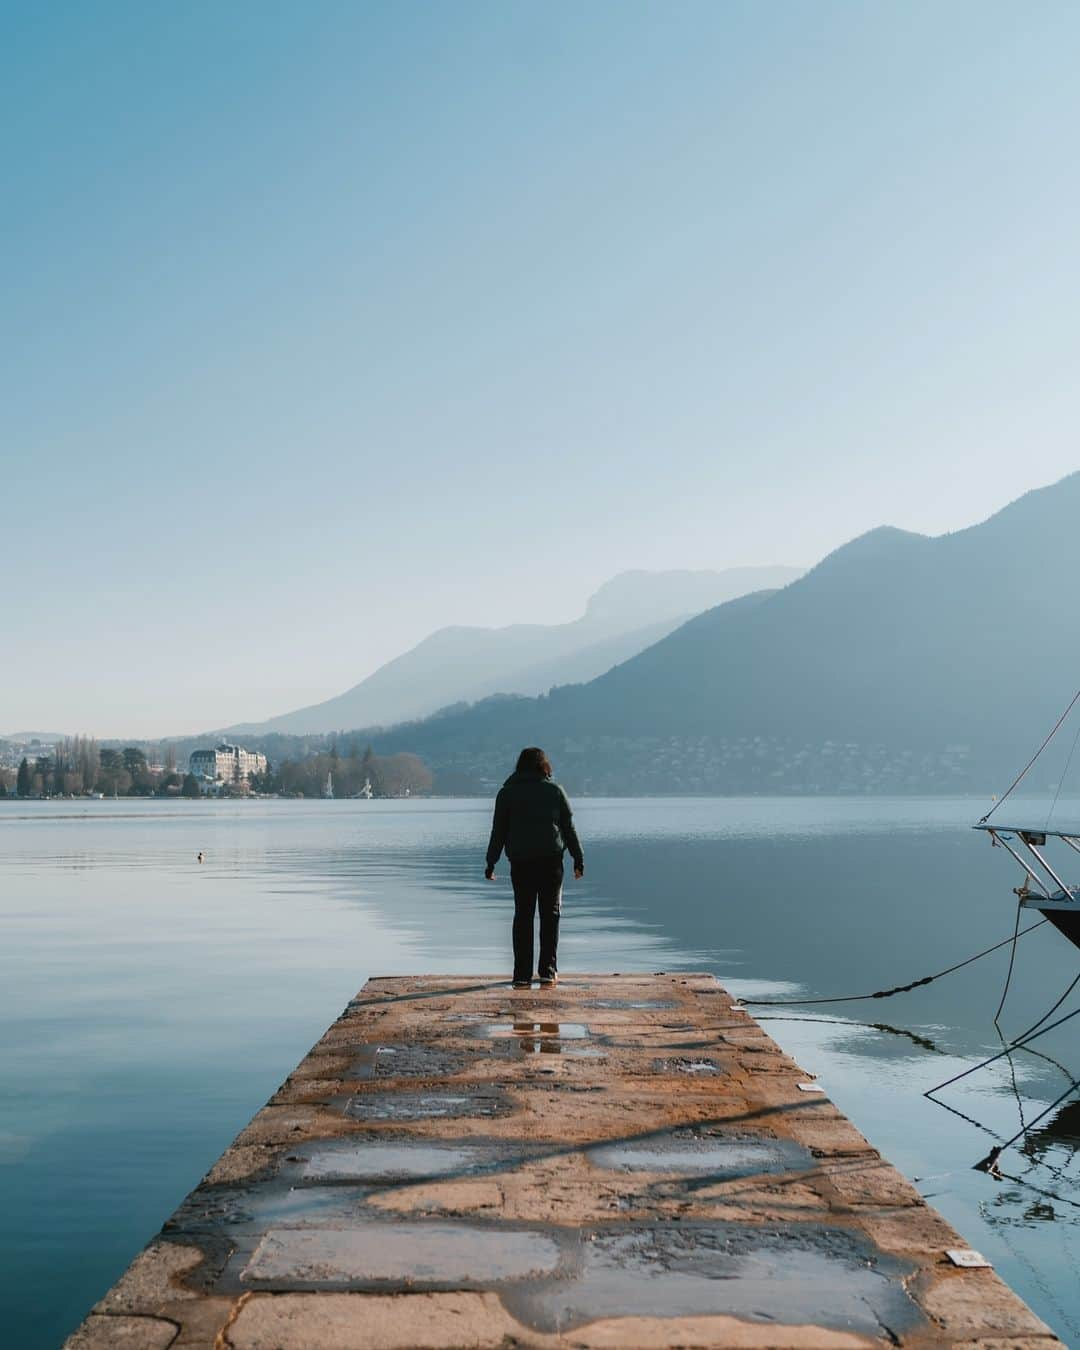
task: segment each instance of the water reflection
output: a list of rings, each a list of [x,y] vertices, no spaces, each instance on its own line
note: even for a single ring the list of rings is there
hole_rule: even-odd
[[[758,1014],[755,1019],[758,1023],[778,1022],[785,1023],[800,1022],[834,1026],[842,1025],[846,1028],[861,1027],[885,1034],[904,1038],[920,1049],[932,1053],[938,1053],[939,1049],[935,1041],[928,1036],[906,1028],[893,1026],[883,1022],[858,1022],[845,1019],[776,1014]],[[773,1031],[774,1037],[779,1037],[780,1033]]]
[[[0,1105],[0,1270],[9,1335],[28,1350],[57,1344],[371,974],[430,972],[508,979],[513,900],[505,873],[494,887],[481,878],[489,803],[72,803],[0,807],[0,1069],[6,1089]],[[898,985],[945,966],[1011,932],[1014,901],[998,858],[965,828],[985,807],[981,802],[748,800],[580,801],[576,814],[590,859],[586,881],[566,884],[560,967],[604,971],[709,969],[740,996],[828,997]],[[1080,1344],[1080,1282],[1077,1278],[1079,1105],[1067,1101],[1002,1158],[1002,1181],[971,1171],[990,1143],[1007,1139],[1055,1099],[1080,1067],[1067,1027],[949,1090],[946,1110],[923,1099],[922,1091],[1002,1047],[992,1024],[1008,960],[1005,950],[940,982],[880,1003],[759,1011],[770,1033],[825,1085],[831,1099],[923,1190],[1067,1340]],[[1005,1039],[1033,1023],[1076,972],[1076,949],[1042,929],[1022,940],[1006,1011]],[[504,1035],[527,1055],[603,1053],[552,1016],[517,1017],[508,1009]],[[686,1071],[716,1069],[695,1051]],[[95,1215],[96,1242],[85,1244],[86,1215]]]
[[[556,1023],[514,1023],[514,1032],[519,1038],[519,1048],[523,1054],[537,1053],[560,1054],[562,1050],[560,1038],[560,1025]]]
[[[563,1041],[576,1041],[588,1038],[590,1032],[584,1024],[575,1023],[542,1022],[518,1019],[512,1022],[485,1023],[474,1028],[472,1034],[483,1039],[496,1040],[516,1040],[520,1054],[563,1054]]]
[[[1038,1161],[1051,1149],[1064,1147],[1071,1162],[1075,1157],[1075,1151],[1080,1142],[1080,1101],[1074,1101],[1063,1105],[1047,1123],[1028,1135],[1022,1152]]]

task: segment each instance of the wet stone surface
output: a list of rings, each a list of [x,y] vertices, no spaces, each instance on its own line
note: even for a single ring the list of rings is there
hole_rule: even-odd
[[[922,1320],[901,1282],[911,1267],[883,1256],[870,1244],[845,1230],[805,1225],[685,1225],[603,1230],[583,1235],[580,1264],[573,1277],[513,1289],[506,1295],[509,1306],[528,1324],[549,1332],[604,1317],[635,1315],[659,1316],[729,1314],[751,1321],[842,1329],[877,1337],[887,1328],[891,1337]]]
[[[269,1227],[280,1224],[295,1227],[354,1221],[365,1205],[371,1186],[327,1185],[300,1186],[276,1176],[256,1187],[230,1186],[201,1186],[187,1198],[162,1230],[170,1236],[185,1235],[201,1242],[205,1237],[243,1243],[246,1238],[261,1237]]]
[[[673,1000],[653,999],[642,999],[638,1000],[626,999],[609,998],[589,1001],[585,1006],[591,1009],[606,1010],[667,1010],[677,1006]]]
[[[721,1067],[715,1060],[702,1057],[671,1057],[656,1059],[653,1063],[654,1072],[661,1074],[679,1074],[708,1077],[720,1075],[723,1071]]]
[[[467,1056],[461,1052],[421,1043],[410,1045],[394,1045],[374,1044],[361,1048],[357,1053],[353,1068],[352,1076],[357,1079],[437,1078],[459,1073],[467,1062]]]
[[[723,1179],[806,1170],[817,1164],[810,1151],[793,1141],[749,1135],[713,1133],[701,1130],[685,1129],[634,1141],[614,1143],[591,1148],[587,1156],[595,1166],[613,1170],[633,1172],[669,1171],[690,1174],[701,1174]]]
[[[239,1277],[245,1285],[266,1288],[354,1289],[404,1284],[419,1288],[454,1288],[487,1287],[507,1280],[534,1279],[557,1272],[562,1257],[557,1241],[544,1233],[507,1227],[483,1228],[466,1225],[424,1223],[376,1224],[357,1230],[326,1229],[272,1230],[261,1241]]]
[[[490,1092],[460,1093],[392,1093],[370,1092],[351,1096],[343,1109],[349,1118],[362,1121],[396,1121],[473,1118],[490,1118],[510,1113],[511,1107],[504,1097]]]
[[[289,1165],[301,1181],[363,1180],[391,1180],[405,1178],[436,1177],[449,1174],[464,1174],[474,1170],[486,1160],[482,1151],[475,1148],[455,1147],[418,1143],[402,1143],[340,1139],[316,1146],[306,1146]]]
[[[587,1025],[579,1023],[563,1023],[547,1020],[535,1020],[526,1017],[512,1021],[489,1022],[472,1028],[471,1035],[486,1040],[506,1040],[515,1038],[555,1040],[559,1041],[587,1039],[590,1034]]]
[[[410,1139],[390,1140],[345,1137],[306,1144],[288,1156],[282,1166],[281,1174],[303,1182],[348,1180],[386,1181],[470,1175],[516,1163],[523,1155],[521,1149],[500,1141],[474,1140],[450,1143]]]
[[[125,1313],[125,1350],[154,1350],[161,1326],[194,1350],[310,1350],[375,1345],[412,1350],[507,1346],[551,1350],[570,1341],[599,1346],[855,1346],[948,1346],[1003,1345],[1052,1345],[1051,1335],[990,1271],[956,1271],[943,1260],[944,1247],[966,1245],[833,1109],[797,1090],[807,1078],[748,1017],[738,1045],[716,1031],[732,1002],[708,976],[578,976],[539,1000],[512,1001],[504,988],[475,976],[373,980],[294,1075],[308,1100],[275,1100],[259,1113],[85,1325],[96,1340],[74,1340],[68,1350],[112,1349],[109,1312]]]

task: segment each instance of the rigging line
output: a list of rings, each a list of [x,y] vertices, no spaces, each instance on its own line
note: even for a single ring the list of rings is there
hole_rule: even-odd
[[[1080,726],[1079,724],[1070,750],[1048,814],[1046,824],[1048,829],[1052,817],[1056,808],[1063,784],[1067,775],[1080,738]]]
[[[986,823],[992,815],[1011,794],[1027,774],[1041,755],[1062,725],[1077,702],[1080,698],[1080,689],[1078,689],[1069,704],[1036,752],[1013,781],[1003,795],[997,800],[980,820],[980,824]]]
[[[1006,1057],[1009,1066],[1011,1086],[1018,1110],[1018,1118],[1022,1129],[1026,1129],[1026,1124],[1024,1113],[1023,1100],[1018,1088],[1015,1065],[1011,1053],[1007,1052]],[[1004,1037],[1001,1041],[1004,1045]]]
[[[1070,1078],[1070,1073],[1060,1062],[1044,1052],[1036,1051],[1027,1046],[1022,1046],[1017,1048],[1029,1054],[1046,1062],[1059,1070],[1066,1079]]]
[[[997,1061],[1012,1049],[1025,1048],[1025,1042],[1029,1035],[1033,1040],[1053,1030],[1080,1014],[1080,1007],[1037,1032],[1032,1028],[1021,1037],[1011,1043],[1008,1047],[949,1079],[925,1091],[923,1095],[928,1097],[944,1088]]]
[[[1028,1165],[1024,1175],[1029,1175],[1038,1169],[1045,1171],[1058,1182],[1066,1184],[1073,1180],[1065,1174],[1068,1162],[1062,1166],[1056,1166],[1048,1161],[1037,1152],[1037,1135],[1032,1135],[1025,1139],[1020,1148],[1023,1157],[1027,1160]],[[1070,1153],[1070,1161],[1075,1151],[1073,1149]]]
[[[947,1103],[931,1099],[935,1105],[956,1116],[994,1138],[1000,1140],[1001,1136],[991,1128]],[[950,1175],[953,1173],[944,1173],[939,1175]]]
[[[1075,1156],[1074,1149],[1063,1167],[1054,1167],[1044,1159],[1039,1158],[1032,1152],[1027,1152],[1027,1146],[1034,1141],[1029,1139],[1025,1144],[1025,1153],[1031,1160],[1031,1167],[1041,1167],[1048,1171],[1057,1181],[1064,1182],[1072,1180],[1066,1176],[1066,1169]],[[1071,1079],[1071,1074],[1064,1066],[1047,1054],[1022,1045],[1017,1051],[1029,1054],[1055,1067],[1067,1081]],[[1010,1067],[1013,1071],[1014,1090],[1017,1094],[1020,1122],[1025,1124],[1023,1110],[1016,1087],[1014,1063],[1010,1053],[1009,1058]]]
[[[1048,1011],[1022,1034],[1022,1039],[1026,1039],[1029,1035],[1039,1027],[1057,1010],[1080,981],[1080,972],[1070,983],[1064,992]]]
[[[1080,1087],[1080,1082],[1073,1081],[1058,1098],[1047,1107],[1027,1125],[1002,1144],[995,1146],[987,1157],[974,1165],[975,1170],[990,1171],[995,1168],[996,1161],[1002,1153],[1023,1136],[1029,1133],[1034,1126],[1058,1106],[1069,1096]]]
[[[996,1028],[998,1025],[998,1020],[1003,1010],[1009,989],[1015,961],[1016,949],[1018,940],[1022,906],[1020,899],[1018,897],[1015,922],[1008,967],[1004,986],[999,1003],[993,1019]]]
[[[1029,1169],[1041,1168],[1048,1172],[1058,1182],[1068,1182],[1072,1178],[1066,1177],[1065,1168],[1056,1168],[1032,1153],[1024,1152],[1029,1161]],[[1041,1193],[1080,1209],[1080,1204],[1048,1191],[1044,1191],[1024,1177],[1017,1177],[1002,1173],[996,1166],[993,1173],[995,1177],[1007,1178]],[[930,1098],[935,1103],[1001,1142],[1001,1136],[987,1126],[946,1103]],[[1008,1059],[1012,1076],[1013,1091],[1017,1101],[1019,1117],[1022,1126],[1028,1130],[1024,1117],[1022,1101],[1016,1083],[1014,1062],[1010,1053]],[[1027,1047],[1019,1047],[1020,1050],[1054,1065],[1061,1070],[1066,1079],[1070,1079],[1070,1074],[1051,1057]]]
[[[1066,1173],[1064,1168],[1052,1165],[1029,1150],[1032,1144],[1032,1139],[1025,1139],[1019,1148],[1027,1164],[1024,1175],[1046,1171],[1057,1183],[1068,1184],[1073,1180]]]
[[[738,1004],[745,1006],[807,1006],[886,998],[929,984],[974,962],[1015,941],[1049,921],[1043,918],[1005,939],[937,973],[915,980],[911,983],[869,993],[805,999],[770,1000],[762,999],[738,999]]]

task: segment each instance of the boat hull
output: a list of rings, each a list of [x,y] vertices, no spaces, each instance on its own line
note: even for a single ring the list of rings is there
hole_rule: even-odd
[[[1053,924],[1058,931],[1076,946],[1080,948],[1080,902],[1053,898],[1046,900],[1034,897],[1026,897],[1023,902],[1024,908],[1038,911]]]

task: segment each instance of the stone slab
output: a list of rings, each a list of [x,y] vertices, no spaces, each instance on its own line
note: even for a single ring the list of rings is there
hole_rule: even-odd
[[[533,1279],[554,1273],[560,1264],[560,1247],[545,1234],[502,1227],[498,1229],[470,1229],[461,1225],[400,1223],[395,1225],[370,1223],[360,1228],[270,1230],[262,1239],[240,1277],[245,1283],[277,1287],[340,1287],[388,1284],[398,1287],[496,1285],[510,1280]]]

